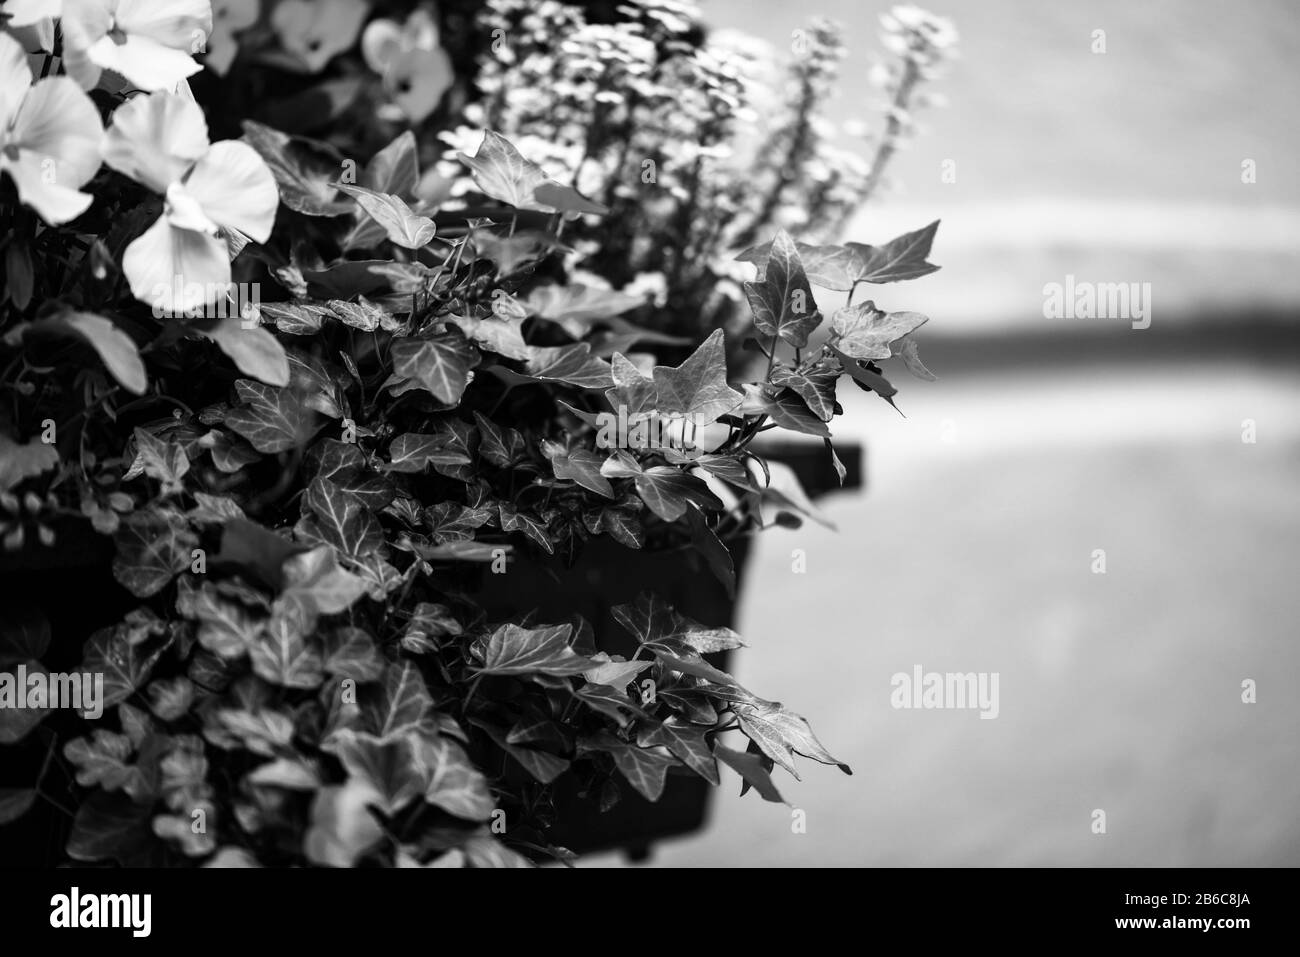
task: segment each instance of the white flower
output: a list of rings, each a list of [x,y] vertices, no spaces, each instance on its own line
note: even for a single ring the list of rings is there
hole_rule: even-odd
[[[123,267],[133,294],[162,313],[173,315],[194,312],[225,293],[232,281],[225,235],[265,242],[271,233],[279,198],[273,175],[257,152],[241,141],[223,141],[210,145],[204,115],[196,103],[176,94],[157,92],[132,98],[115,112],[104,140],[104,159],[110,166],[165,197],[164,210],[154,225],[130,244],[123,257]]]
[[[362,36],[361,49],[366,64],[383,79],[383,85],[392,102],[381,109],[381,117],[398,121],[404,118],[413,123],[420,123],[435,109],[454,79],[450,59],[439,45],[439,30],[431,14],[423,8],[416,8],[402,26],[390,19],[377,19],[368,24]]]
[[[320,72],[334,56],[347,50],[355,43],[369,9],[369,4],[363,0],[282,0],[271,15],[271,23],[285,52],[291,56],[296,66],[310,73]]]
[[[32,84],[32,75],[23,47],[11,36],[0,34],[0,169],[13,179],[21,201],[35,210],[49,224],[59,224],[79,216],[89,206],[93,196],[78,189],[95,175],[101,163],[99,144],[103,131],[98,111],[89,98],[68,77],[51,77]]]
[[[234,34],[256,24],[260,10],[260,0],[212,0],[212,28],[206,65],[218,75],[225,77],[238,51],[238,44]]]
[[[64,63],[68,73],[86,90],[96,86],[104,69],[124,76],[133,86],[146,90],[168,89],[202,68],[190,55],[204,50],[212,27],[210,0],[63,0]]]

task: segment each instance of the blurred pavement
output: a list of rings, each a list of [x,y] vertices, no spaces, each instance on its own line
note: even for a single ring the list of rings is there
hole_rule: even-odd
[[[760,537],[743,596],[740,628],[750,647],[740,652],[735,674],[745,685],[806,715],[826,747],[855,768],[852,778],[801,758],[802,783],[775,772],[786,799],[807,812],[807,834],[792,834],[788,809],[738,792],[738,779],[727,770],[705,833],[657,847],[652,865],[1299,865],[1300,765],[1297,760],[1300,593],[1300,417],[1300,374],[1295,369],[1209,363],[1124,370],[1076,369],[1007,378],[958,375],[935,383],[907,382],[899,399],[906,421],[870,395],[855,394],[836,434],[869,441],[868,490],[824,500],[838,533],[812,525]],[[983,721],[972,711],[893,710],[889,677],[919,664],[928,671],[999,672],[1001,714]],[[1244,678],[1258,681],[1258,704],[1240,702]],[[1091,811],[1106,810],[1108,834],[1091,834]],[[793,548],[806,549],[808,574],[791,573]],[[1256,420],[1257,444],[1240,441],[1244,419]],[[1106,549],[1107,574],[1089,570],[1096,548]],[[583,864],[617,867],[621,857],[601,854]]]

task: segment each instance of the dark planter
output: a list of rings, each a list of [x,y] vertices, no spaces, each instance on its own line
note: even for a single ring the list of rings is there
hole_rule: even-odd
[[[635,551],[603,538],[589,543],[573,567],[564,568],[559,562],[516,564],[508,575],[486,575],[479,599],[492,620],[521,616],[536,609],[542,621],[564,620],[578,613],[592,624],[597,649],[631,658],[637,643],[615,622],[609,609],[633,601],[642,590],[660,595],[682,613],[709,626],[734,626],[738,604],[694,552],[686,549],[659,552]],[[687,772],[669,775],[661,800],[652,803],[626,787],[618,804],[602,813],[590,797],[579,794],[577,782],[568,774],[555,781],[556,824],[546,834],[551,842],[580,854],[619,848],[633,861],[646,860],[655,841],[691,834],[704,826],[713,787],[697,775]],[[763,455],[790,467],[812,499],[842,487],[823,445],[819,443],[771,443],[764,446]],[[846,443],[836,449],[846,468],[844,490],[863,486],[864,453],[861,445]],[[752,539],[742,538],[730,543],[737,581],[737,597],[741,594]],[[725,671],[729,669],[730,651],[708,657],[711,663]]]
[[[640,591],[654,591],[688,616],[713,626],[734,626],[737,604],[692,551],[638,552],[601,538],[590,543],[574,567],[520,563],[506,576],[486,575],[480,598],[490,618],[497,620],[537,610],[544,619],[562,620],[579,613],[592,624],[599,649],[630,656],[636,644],[612,619],[609,608],[635,599]],[[17,555],[0,554],[0,577],[6,594],[21,595],[46,613],[54,637],[44,663],[53,670],[75,669],[85,639],[97,629],[114,623],[139,602],[117,584],[110,573],[111,545],[78,520],[59,525],[59,545],[53,549],[28,549]],[[645,859],[655,841],[698,831],[706,821],[712,786],[694,774],[670,775],[662,800],[651,804],[627,788],[622,799],[612,810],[600,814],[592,801],[577,795],[575,782],[562,778],[556,785],[557,824],[549,836],[554,843],[580,853],[619,848],[634,860]],[[72,821],[44,801],[37,801],[25,816],[0,828],[0,866],[50,866],[61,859]],[[813,499],[841,486],[820,442],[765,446],[764,455],[789,464]],[[6,746],[0,773],[0,788],[29,786],[43,761],[49,738],[40,728],[17,746]],[[838,449],[848,471],[843,488],[862,486],[862,447],[847,443]],[[739,591],[743,585],[750,540],[744,538],[731,544]],[[72,715],[55,713],[42,724],[64,737],[76,721]],[[710,657],[716,666],[728,670],[730,652]],[[57,799],[70,801],[72,794],[58,794]]]

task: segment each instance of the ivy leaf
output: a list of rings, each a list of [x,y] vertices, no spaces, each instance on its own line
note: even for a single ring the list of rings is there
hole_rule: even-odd
[[[135,458],[131,466],[123,476],[123,480],[128,480],[142,473],[159,482],[165,495],[183,490],[182,478],[189,471],[190,463],[182,445],[176,441],[160,439],[144,429],[136,427],[133,432],[136,450]]]
[[[691,416],[698,425],[708,424],[737,407],[743,399],[743,395],[727,385],[724,337],[722,330],[717,329],[689,357],[676,368],[657,366],[653,369],[653,379],[657,398],[656,407],[660,413],[678,413]]]
[[[796,249],[808,280],[817,286],[836,291],[848,291],[853,287],[862,268],[862,259],[852,248],[840,245],[815,245],[798,242]],[[760,279],[771,251],[772,243],[765,243],[747,249],[735,258],[739,261],[754,263],[758,267]]]
[[[482,457],[501,468],[508,468],[526,453],[527,447],[523,436],[516,430],[507,426],[500,426],[476,411],[474,415],[480,438],[479,452]]]
[[[705,626],[679,613],[657,596],[641,592],[634,603],[613,606],[610,613],[620,625],[637,639],[638,643],[676,641],[698,652],[706,654],[741,647],[745,644],[731,628],[714,628]]]
[[[346,491],[331,481],[318,476],[310,483],[302,502],[316,517],[315,522],[308,520],[303,526],[303,531],[309,537],[333,546],[346,556],[356,557],[375,551],[384,544],[383,531],[375,517],[358,496]]]
[[[415,754],[416,760],[428,772],[424,793],[425,801],[463,820],[484,821],[491,817],[495,803],[484,776],[470,761],[464,750],[456,743],[441,737],[419,739]]]
[[[652,377],[644,375],[636,365],[618,351],[611,356],[611,370],[615,386],[606,392],[606,396],[613,408],[625,407],[629,421],[640,415],[651,413],[657,409],[659,402],[656,386]],[[668,370],[668,380],[675,383],[676,379],[671,374],[674,370]]]
[[[177,676],[172,678],[155,680],[148,686],[147,691],[151,711],[164,722],[176,720],[187,714],[194,700],[195,685],[186,676]]]
[[[364,332],[372,332],[382,327],[390,316],[381,307],[369,301],[363,296],[359,296],[356,303],[337,299],[328,301],[328,308],[331,313],[346,325]]]
[[[567,185],[551,180],[547,180],[534,187],[533,197],[541,206],[552,209],[560,213],[591,214],[603,215],[609,213],[609,208],[583,196],[575,189]]]
[[[713,748],[715,757],[740,775],[747,786],[752,786],[763,799],[770,802],[788,804],[778,791],[761,757],[756,754],[737,751],[715,742]]]
[[[133,797],[140,797],[145,782],[143,772],[129,761],[136,750],[126,735],[97,728],[91,736],[71,740],[64,747],[64,756],[76,768],[75,775],[77,783],[85,787],[99,786],[108,791],[124,790]]]
[[[49,645],[51,637],[50,625],[45,615],[37,605],[18,595],[6,601],[5,620],[0,623],[0,667],[42,657]]]
[[[716,787],[720,782],[715,758],[702,730],[673,717],[664,721],[650,724],[643,723],[638,726],[636,738],[638,746],[643,748],[660,745],[665,747],[688,767]]]
[[[558,244],[550,234],[534,231],[519,231],[513,236],[504,236],[480,230],[474,233],[473,240],[475,251],[479,256],[495,262],[502,277],[511,276],[524,265],[544,258]]]
[[[586,341],[562,346],[550,347],[529,347],[529,357],[525,364],[525,374],[532,379],[563,383],[583,389],[607,389],[613,386],[612,374],[608,362],[591,354],[591,346]]]
[[[457,158],[471,170],[473,179],[480,191],[489,197],[520,209],[541,209],[546,208],[534,198],[534,189],[548,179],[541,167],[524,158],[512,144],[498,133],[488,129],[474,157],[459,153]]]
[[[849,766],[830,755],[814,735],[806,719],[776,703],[753,698],[747,701],[733,703],[732,708],[740,724],[741,729],[762,751],[765,755],[790,772],[796,778],[800,778],[791,759],[794,752],[825,764],[836,765],[846,774],[853,774]]]
[[[899,312],[887,313],[876,309],[872,301],[864,302],[839,309],[832,317],[832,332],[837,338],[836,345],[840,351],[856,359],[876,360],[889,358],[893,353],[891,345],[914,331],[928,321],[928,317],[916,312]]]
[[[603,729],[596,734],[583,740],[579,747],[581,753],[602,751],[610,754],[619,770],[628,781],[643,797],[652,802],[657,802],[662,795],[668,769],[679,762],[663,747],[643,748],[622,740],[608,730]]]
[[[591,659],[579,655],[568,645],[573,626],[567,624],[528,628],[513,624],[505,624],[495,630],[489,638],[484,651],[484,664],[478,673],[493,675],[551,675],[560,677],[580,674],[592,666]]]
[[[846,244],[862,262],[855,280],[873,283],[886,283],[918,278],[937,271],[939,267],[926,261],[940,221],[936,220],[922,229],[901,235],[880,247],[852,243]]]
[[[460,636],[463,632],[463,627],[447,606],[439,603],[420,602],[415,608],[402,634],[401,643],[403,648],[414,653],[422,653],[439,649],[441,638]]]
[[[601,520],[600,529],[608,534],[625,547],[639,549],[643,547],[645,540],[645,530],[636,512],[620,508],[606,508],[601,510]]]
[[[288,385],[290,376],[287,355],[284,348],[272,334],[260,326],[245,327],[240,316],[229,316],[219,320],[208,328],[194,328],[197,333],[216,343],[242,373],[268,385],[279,387]]]
[[[440,502],[425,511],[434,539],[440,544],[455,541],[468,541],[474,539],[474,531],[488,522],[493,514],[488,509],[467,507],[453,502]]]
[[[0,788],[0,825],[7,824],[20,818],[28,811],[34,802],[37,795],[35,788]]]
[[[486,732],[496,745],[517,761],[526,771],[543,784],[550,784],[570,767],[570,761],[559,756],[543,750],[512,744],[503,730],[476,719],[471,719],[474,724]]]
[[[0,706],[0,744],[12,744],[23,739],[47,716],[52,709],[44,706],[28,707],[18,707]],[[4,677],[4,683],[21,695],[27,691],[20,682],[17,668],[25,666],[28,680],[37,675],[48,676],[48,670],[39,662],[33,659],[19,662],[0,670],[0,676]]]
[[[627,686],[639,673],[652,665],[651,661],[642,659],[629,661],[612,659],[601,662],[583,673],[583,677],[589,682],[625,691]]]
[[[939,267],[926,262],[939,222],[937,220],[920,230],[900,236],[881,247],[852,242],[841,245],[820,246],[798,243],[796,249],[810,281],[822,287],[838,291],[849,291],[858,282],[884,283],[918,278],[936,271]],[[763,264],[768,260],[772,244],[763,244],[744,250],[736,260],[756,263],[762,275]]]
[[[646,298],[613,290],[573,283],[564,285],[556,284],[543,285],[532,290],[522,304],[527,314],[558,324],[576,338],[581,338],[590,328],[593,323],[601,322],[644,305]]]
[[[698,687],[676,684],[658,691],[657,697],[686,718],[690,722],[712,727],[717,724],[718,714],[714,704],[715,699],[709,692],[710,686],[702,682]]]
[[[351,779],[359,779],[370,787],[378,800],[373,802],[384,814],[392,816],[420,795],[424,783],[415,758],[415,748],[419,746],[408,737],[380,741],[369,734],[343,729],[336,734],[332,742],[332,747]]]
[[[418,150],[414,134],[410,129],[404,131],[372,157],[365,170],[366,185],[377,191],[402,195],[414,191],[419,179]]]
[[[458,331],[442,333],[426,339],[401,339],[393,344],[391,352],[395,374],[416,383],[442,402],[451,405],[458,404],[470,378],[470,370],[479,363],[479,354],[463,335]]]
[[[530,868],[534,866],[527,858],[509,848],[486,833],[479,833],[467,840],[460,848],[470,867],[478,869],[515,869]]]
[[[224,424],[249,442],[257,451],[268,454],[281,452],[306,443],[321,427],[321,417],[307,406],[296,391],[286,388],[278,388],[248,379],[239,379],[234,385],[241,405],[229,411],[224,418]]]
[[[532,348],[525,343],[522,334],[522,320],[497,316],[483,318],[454,316],[449,316],[448,321],[458,327],[464,335],[485,350],[509,358],[520,360],[528,360],[532,354]]]
[[[303,550],[302,546],[249,520],[236,518],[223,524],[220,550],[213,560],[216,565],[234,567],[248,573],[259,582],[278,591],[282,588],[284,563],[289,557]]]
[[[240,603],[221,596],[213,584],[205,580],[195,594],[192,611],[199,621],[199,626],[197,639],[202,646],[222,658],[231,659],[242,657],[258,639],[262,629],[262,623]]]
[[[84,862],[112,859],[126,866],[138,866],[147,862],[153,842],[149,829],[149,822],[152,815],[152,802],[136,803],[124,794],[95,791],[79,807],[65,851],[74,860]]]
[[[421,729],[432,706],[432,700],[418,668],[408,660],[398,663],[390,663],[384,673],[382,684],[368,690],[361,706],[365,727],[381,741],[397,740]]]
[[[308,625],[299,608],[277,608],[248,650],[254,672],[264,680],[272,684],[290,688],[309,689],[318,687],[324,680],[323,667],[319,651],[308,643],[305,632]]]
[[[449,438],[448,434],[427,434],[405,433],[393,440],[389,448],[391,460],[388,468],[392,471],[407,473],[423,472],[430,464],[455,465],[468,465],[471,461],[468,455],[447,448]]]
[[[699,654],[684,645],[680,646],[676,643],[664,644],[656,642],[651,644],[651,650],[659,661],[666,669],[695,677],[722,687],[740,688],[739,683],[730,675],[711,665]]]
[[[294,211],[309,216],[331,217],[352,211],[352,202],[337,200],[337,191],[330,183],[337,177],[338,161],[312,150],[306,142],[251,120],[243,120],[244,139],[264,160],[275,179],[281,202]]]
[[[362,628],[343,626],[326,634],[324,639],[323,670],[330,674],[364,683],[376,680],[384,673],[385,663],[371,637]]]
[[[125,700],[146,683],[153,668],[165,649],[165,643],[147,651],[147,645],[132,645],[118,628],[104,628],[92,634],[84,646],[80,671],[104,675],[103,695],[100,704],[103,708],[108,708]]]
[[[233,474],[245,466],[261,459],[262,455],[243,439],[229,433],[215,430],[206,435],[204,444],[210,443],[209,450],[213,464],[218,470],[227,474]]]
[[[635,486],[638,494],[650,510],[666,522],[675,522],[686,514],[688,506],[692,504],[705,509],[722,510],[724,506],[703,481],[674,467],[656,466],[645,470],[635,477]]]
[[[907,370],[916,377],[926,381],[936,381],[937,377],[926,368],[919,356],[917,343],[909,334],[891,344],[891,352],[902,359]]]
[[[53,444],[46,444],[38,439],[34,439],[24,444],[17,443],[6,434],[0,433],[0,491],[7,491],[26,479],[35,477],[59,466],[59,453]]]
[[[529,513],[520,511],[504,501],[497,506],[502,530],[506,532],[521,532],[534,542],[548,554],[554,554],[554,547],[547,532],[547,524]]]
[[[319,614],[334,614],[344,611],[365,593],[365,580],[337,566],[334,550],[323,544],[309,551],[295,554],[286,559],[283,566],[285,589],[279,600],[286,608],[299,614],[301,620],[310,625]]]
[[[868,368],[864,364],[841,352],[833,346],[828,346],[831,352],[840,360],[842,369],[864,390],[874,392],[886,401],[897,410],[897,406],[893,403],[893,397],[898,391],[884,376]]]
[[[831,436],[826,423],[814,415],[797,393],[788,389],[782,389],[774,395],[768,385],[751,383],[745,385],[745,402],[742,408],[746,414],[761,414],[769,416],[778,426],[794,431],[825,438]]]
[[[435,236],[436,226],[431,218],[414,213],[399,196],[358,186],[335,183],[336,188],[353,197],[362,208],[384,229],[389,240],[406,249],[420,249],[429,244]]]
[[[582,487],[608,498],[614,498],[613,487],[602,474],[602,459],[592,450],[581,448],[566,451],[560,443],[544,439],[540,446],[542,452],[550,461],[557,479],[574,481]]]
[[[807,345],[808,336],[822,320],[793,240],[781,229],[772,244],[761,279],[743,284],[758,329],[766,335],[779,337],[797,348]]]
[[[312,303],[272,302],[274,303],[260,303],[257,308],[260,315],[274,323],[279,331],[287,334],[303,336],[317,334],[322,328],[325,320],[335,315],[324,305]]]
[[[690,526],[692,545],[704,558],[711,571],[723,585],[729,598],[734,599],[736,590],[736,579],[733,560],[726,546],[709,526],[702,512],[697,507],[690,507],[687,514]]]
[[[149,597],[162,590],[176,574],[190,566],[193,551],[198,545],[198,539],[179,515],[167,510],[149,510],[135,513],[123,519],[114,538],[116,552],[112,567],[115,579],[139,598]]]
[[[805,402],[811,412],[824,422],[828,422],[832,419],[835,409],[835,384],[839,374],[832,371],[821,370],[811,371],[798,371],[785,366],[778,366],[772,371],[771,382],[775,385],[792,390]]]

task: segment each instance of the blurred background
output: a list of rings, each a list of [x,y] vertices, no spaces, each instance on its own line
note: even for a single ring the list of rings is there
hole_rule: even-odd
[[[836,441],[862,443],[866,486],[820,502],[836,532],[812,524],[759,537],[745,583],[739,628],[750,644],[732,665],[738,679],[803,711],[829,749],[856,769],[853,778],[804,760],[802,781],[778,781],[791,805],[806,812],[806,833],[792,833],[790,810],[746,794],[728,771],[703,832],[656,846],[650,865],[1300,865],[1300,763],[1297,759],[1300,593],[1300,267],[1300,183],[1294,175],[1300,8],[1280,0],[1057,4],[986,0],[925,6],[956,21],[961,56],[934,87],[950,105],[921,113],[922,132],[890,167],[893,188],[860,214],[845,238],[874,244],[942,218],[931,258],[942,270],[913,284],[873,287],[878,306],[926,312],[920,352],[939,382],[898,381],[901,416],[874,397],[846,388]],[[714,26],[743,28],[780,47],[813,15],[843,22],[850,51],[836,119],[872,116],[865,76],[880,52],[878,19],[888,4],[858,0],[711,0],[703,9]],[[975,711],[892,709],[890,677],[919,665],[927,671],[998,672],[1000,717],[981,721]],[[1151,326],[1140,330],[1123,318],[1044,318],[1044,285],[1077,282],[1151,283]],[[589,857],[584,866],[622,865],[620,854]],[[1242,703],[1244,680],[1257,681],[1258,703]],[[792,550],[805,550],[807,573],[792,572]],[[1093,810],[1106,811],[1106,834],[1093,834]],[[823,311],[835,308],[839,295],[817,291]],[[1096,549],[1105,550],[1106,573],[1094,573]]]

